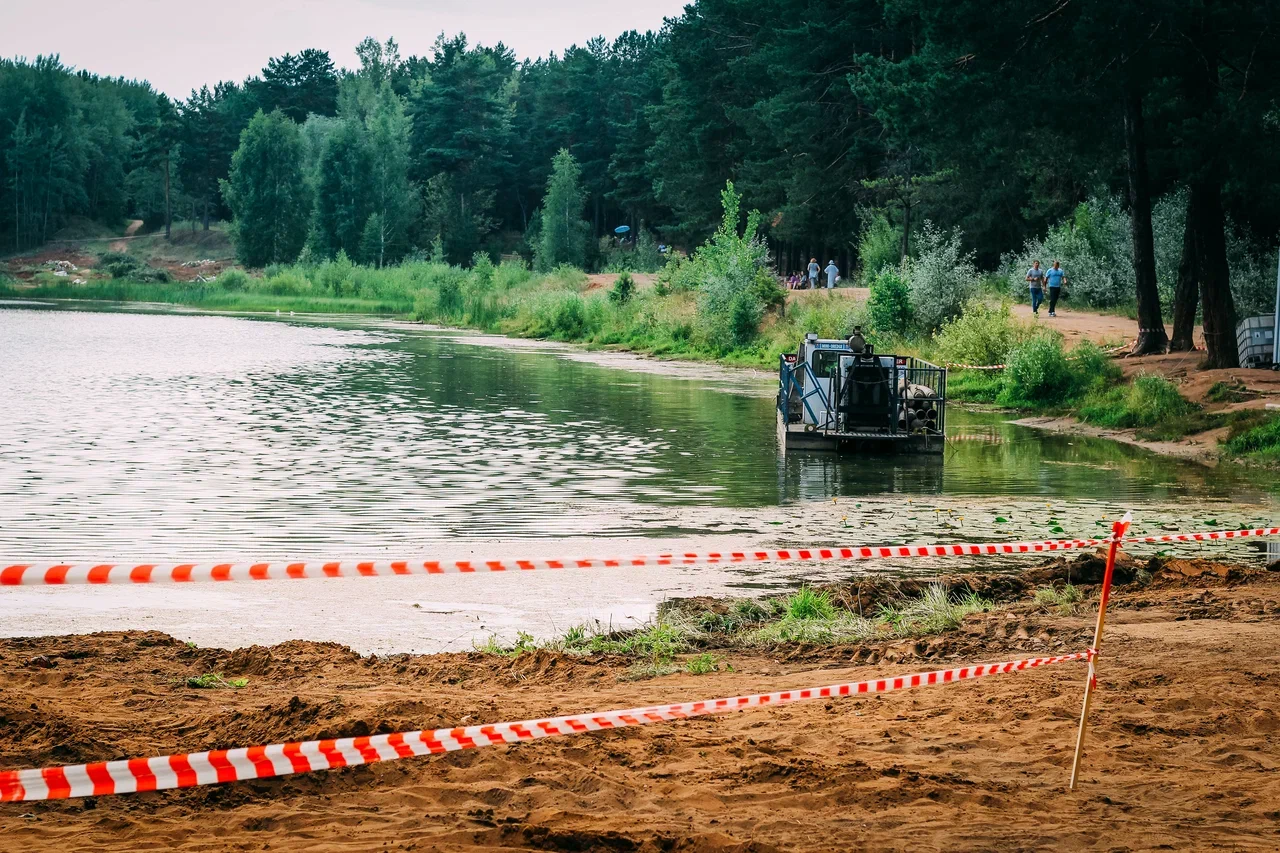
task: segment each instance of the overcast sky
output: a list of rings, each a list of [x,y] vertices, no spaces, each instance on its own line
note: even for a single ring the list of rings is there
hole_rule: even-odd
[[[679,15],[686,0],[359,0],[111,0],[0,0],[0,56],[10,57],[60,53],[63,63],[103,75],[145,79],[170,96],[185,98],[193,88],[225,79],[239,81],[260,71],[269,57],[310,48],[326,49],[339,67],[357,65],[353,48],[365,36],[397,39],[403,57],[427,54],[438,33],[466,32],[471,42],[490,45],[503,40],[520,58],[542,56],[602,34],[610,39],[627,30],[659,29],[664,17]]]

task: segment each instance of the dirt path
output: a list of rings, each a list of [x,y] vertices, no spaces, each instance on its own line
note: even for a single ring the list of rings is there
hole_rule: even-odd
[[[131,239],[136,236],[138,231],[144,223],[143,220],[137,219],[130,220],[125,230],[123,238],[112,242],[109,246],[109,251],[116,252],[128,252],[127,240]]]
[[[1065,790],[1084,669],[1073,665],[878,698],[839,700],[286,778],[174,792],[0,806],[0,836],[23,851],[134,850],[561,850],[565,851],[1024,850],[1276,849],[1280,844],[1280,700],[1275,639],[1280,623],[1280,577],[1256,573],[1249,581],[1159,576],[1151,587],[1123,590],[1116,597],[1080,791]],[[622,662],[541,652],[511,658],[471,655],[362,659],[339,646],[300,642],[230,653],[189,648],[163,635],[133,633],[2,641],[0,660],[0,765],[6,768],[506,719],[805,686],[1081,647],[1090,635],[1091,615],[1048,616],[1028,605],[970,618],[959,632],[928,642],[899,642],[872,653],[850,647],[787,657],[727,652],[733,671],[621,682]],[[244,690],[202,691],[182,686],[186,677],[208,671],[249,677]]]
[[[619,273],[596,273],[587,275],[587,291],[612,288],[618,277]],[[656,275],[651,273],[630,273],[637,288],[646,288],[651,287],[656,279]]]
[[[1083,340],[1114,345],[1132,342],[1136,336],[1137,322],[1121,316],[1072,309],[1060,304],[1057,317],[1049,317],[1044,306],[1038,319],[1033,315],[1030,305],[1018,303],[1011,306],[1013,317],[1026,322],[1034,322],[1046,328],[1056,330],[1063,335],[1068,348]],[[1199,343],[1203,343],[1202,328],[1196,327],[1196,338]]]

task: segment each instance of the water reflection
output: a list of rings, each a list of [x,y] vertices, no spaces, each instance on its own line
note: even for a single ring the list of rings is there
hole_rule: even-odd
[[[0,397],[9,405],[0,430],[0,552],[164,556],[254,548],[260,553],[390,548],[433,541],[572,536],[624,537],[724,531],[724,514],[710,509],[767,507],[846,495],[1036,496],[1157,502],[1187,496],[1260,499],[1256,475],[1229,468],[1211,470],[1158,458],[1106,441],[1047,434],[1003,424],[997,415],[955,412],[947,418],[953,433],[943,457],[844,458],[826,455],[780,457],[775,441],[771,380],[737,377],[718,386],[703,368],[692,382],[676,371],[623,372],[583,360],[580,352],[495,346],[492,340],[385,325],[373,327],[188,315],[35,310],[12,307],[0,311]]]

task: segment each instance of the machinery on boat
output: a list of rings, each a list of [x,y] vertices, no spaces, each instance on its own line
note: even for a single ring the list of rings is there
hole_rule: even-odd
[[[942,453],[945,431],[946,369],[915,357],[875,353],[872,346],[864,342],[858,329],[849,340],[821,339],[809,332],[795,354],[787,353],[780,357],[777,409],[779,443],[784,451],[811,450],[877,453]]]

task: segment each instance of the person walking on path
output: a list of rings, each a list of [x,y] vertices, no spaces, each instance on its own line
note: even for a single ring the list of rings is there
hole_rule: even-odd
[[[829,260],[828,264],[824,270],[827,276],[827,289],[834,289],[839,273],[839,268],[835,265],[834,260]]]
[[[1049,307],[1048,316],[1056,318],[1056,305],[1060,297],[1062,287],[1066,280],[1065,271],[1061,268],[1059,260],[1055,260],[1052,267],[1044,273],[1048,289],[1048,301]]]
[[[816,289],[820,268],[815,258],[811,258],[807,268],[810,289]]]
[[[1041,268],[1039,260],[1034,260],[1032,267],[1027,271],[1026,280],[1029,284],[1033,312],[1038,318],[1038,310],[1044,299],[1043,287],[1045,278],[1045,271]]]

